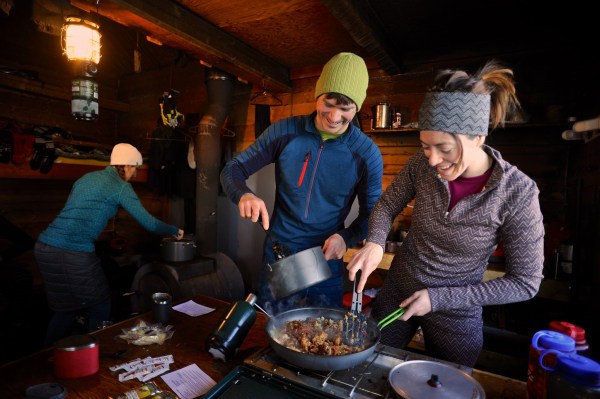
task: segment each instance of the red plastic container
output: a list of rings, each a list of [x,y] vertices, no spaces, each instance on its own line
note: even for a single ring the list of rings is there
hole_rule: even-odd
[[[90,335],[74,335],[56,342],[54,350],[54,370],[56,378],[76,378],[88,376],[96,373],[99,369],[99,347],[95,338]]]
[[[529,351],[528,376],[526,389],[527,399],[547,399],[548,371],[541,367],[539,363],[539,359],[542,352],[549,349],[559,353],[571,354],[575,353],[575,340],[567,335],[555,331],[547,330],[541,330],[534,334]],[[553,367],[556,361],[556,354],[551,354],[545,357],[545,366]]]

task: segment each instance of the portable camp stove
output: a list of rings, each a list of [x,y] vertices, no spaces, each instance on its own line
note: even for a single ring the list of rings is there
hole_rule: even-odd
[[[400,363],[410,360],[426,360],[435,361],[456,367],[470,374],[473,370],[463,366],[434,359],[427,356],[379,344],[373,355],[363,363],[352,368],[344,370],[327,372],[310,370],[297,367],[283,360],[269,347],[263,349],[246,359],[243,366],[237,367],[215,386],[203,399],[226,398],[252,398],[269,399],[300,398],[345,398],[368,399],[372,398],[391,399],[400,399],[388,382],[388,376],[391,369]]]

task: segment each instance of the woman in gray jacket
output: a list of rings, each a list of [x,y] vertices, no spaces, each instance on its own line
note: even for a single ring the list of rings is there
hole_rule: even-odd
[[[426,94],[419,113],[419,125],[422,150],[412,157],[377,202],[369,219],[369,232],[366,245],[354,255],[347,267],[351,281],[359,269],[363,271],[357,289],[362,290],[368,277],[377,267],[383,257],[385,241],[395,217],[414,199],[414,206],[409,233],[395,257],[372,311],[375,319],[381,319],[399,307],[406,308],[401,319],[382,330],[382,343],[402,348],[408,344],[420,325],[423,331],[427,354],[468,366],[474,366],[483,346],[482,306],[503,304],[531,299],[537,292],[542,279],[544,231],[538,196],[539,192],[535,182],[514,166],[503,160],[499,152],[485,144],[489,126],[495,127],[503,124],[508,111],[518,106],[511,70],[491,61],[472,76],[463,71],[445,70],[438,74],[433,88]],[[483,277],[490,256],[502,241],[506,258],[506,273],[503,277],[484,282]]]

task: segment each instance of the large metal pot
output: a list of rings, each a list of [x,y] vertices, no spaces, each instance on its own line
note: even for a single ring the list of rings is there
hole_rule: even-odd
[[[171,262],[180,262],[192,260],[196,254],[196,244],[194,239],[188,238],[182,238],[180,241],[173,237],[162,238],[161,247],[161,256],[164,261]]]
[[[278,342],[278,338],[281,334],[287,321],[298,320],[304,320],[308,317],[316,318],[321,316],[335,320],[343,319],[347,312],[343,309],[319,308],[300,308],[283,312],[277,315],[270,317],[266,327],[266,331],[269,339],[270,345],[277,354],[288,362],[297,366],[312,370],[328,371],[348,369],[364,362],[372,355],[380,339],[380,330],[375,321],[368,317],[367,322],[366,336],[364,338],[365,350],[347,355],[332,356],[320,355],[299,352],[288,348]]]
[[[272,294],[275,299],[279,299],[290,295],[316,284],[331,278],[332,274],[328,264],[323,254],[321,246],[317,246],[285,257],[274,262],[269,265],[270,269],[267,275],[268,283]]]

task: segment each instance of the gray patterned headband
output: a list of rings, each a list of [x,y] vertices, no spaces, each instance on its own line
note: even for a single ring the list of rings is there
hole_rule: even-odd
[[[490,95],[459,92],[428,92],[425,96],[419,112],[419,130],[427,130],[442,131],[457,134],[463,134],[473,136],[487,136],[488,132],[490,109]]]

